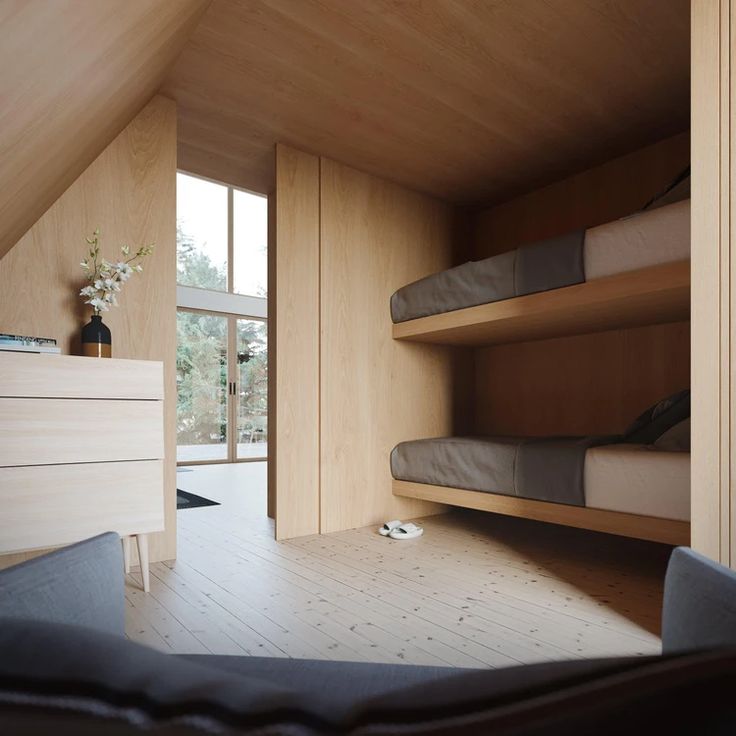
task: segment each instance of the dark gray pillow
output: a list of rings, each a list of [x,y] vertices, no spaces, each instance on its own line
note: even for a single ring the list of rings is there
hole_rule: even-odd
[[[675,425],[664,433],[656,440],[654,444],[657,449],[670,452],[690,452],[691,448],[691,422],[689,417]]]
[[[624,442],[639,444],[653,444],[666,432],[677,424],[690,417],[691,411],[691,403],[690,390],[686,389],[661,400],[641,414],[627,429],[624,435]]]

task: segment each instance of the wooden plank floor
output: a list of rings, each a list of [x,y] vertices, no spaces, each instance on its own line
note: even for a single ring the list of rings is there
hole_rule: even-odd
[[[482,513],[458,511],[424,520],[425,536],[403,543],[379,537],[373,527],[279,543],[274,541],[271,522],[265,516],[265,463],[202,466],[178,474],[178,487],[221,502],[220,506],[183,510],[179,514],[179,556],[176,562],[153,564],[150,595],[141,592],[135,571],[128,579],[126,589],[128,637],[170,652],[231,654],[480,667],[499,667],[521,663],[595,656],[658,653],[662,583],[669,547]]]

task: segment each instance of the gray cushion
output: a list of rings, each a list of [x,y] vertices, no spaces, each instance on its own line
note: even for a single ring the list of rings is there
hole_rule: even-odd
[[[621,711],[627,715],[627,731],[650,722],[666,728],[668,734],[695,733],[687,709],[696,698],[705,696],[705,712],[692,710],[702,733],[728,733],[719,726],[733,727],[735,704],[727,695],[736,684],[734,657],[702,655],[677,660],[636,659],[561,662],[485,671],[454,670],[441,678],[436,668],[425,668],[426,680],[411,667],[330,662],[300,662],[214,657],[174,657],[107,634],[73,626],[6,619],[0,629],[0,733],[86,734],[98,732],[128,734],[143,730],[158,733],[304,733],[439,734],[489,733],[520,736],[581,733],[619,734]],[[331,690],[342,676],[341,693],[334,699]]]
[[[124,636],[124,578],[121,542],[117,534],[109,532],[0,571],[0,618],[7,617],[76,624]]]
[[[673,552],[666,572],[662,622],[662,644],[664,653],[709,649],[727,646],[736,647],[736,572],[729,569],[685,547],[678,547]]]
[[[364,701],[387,695],[401,689],[455,677],[462,672],[451,667],[413,666],[402,664],[382,664],[355,662],[214,655],[179,655],[181,659],[268,682],[305,695],[311,703],[327,701],[327,708],[336,716],[344,715]]]

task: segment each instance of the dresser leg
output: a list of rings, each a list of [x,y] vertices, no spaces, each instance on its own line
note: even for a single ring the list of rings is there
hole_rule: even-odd
[[[124,571],[126,575],[130,573],[130,569],[131,549],[130,544],[131,540],[129,536],[124,536],[121,541],[122,541],[123,552],[124,562]]]
[[[146,593],[150,591],[149,563],[148,534],[138,534],[136,538],[143,585],[143,589]]]

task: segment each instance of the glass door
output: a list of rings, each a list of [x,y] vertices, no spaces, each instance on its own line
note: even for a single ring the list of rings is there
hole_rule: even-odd
[[[268,438],[267,412],[268,376],[267,325],[265,321],[252,319],[232,318],[235,343],[233,353],[234,372],[233,423],[235,430],[232,442],[233,446],[232,450],[234,458],[238,460],[266,459]]]
[[[249,319],[228,315],[179,309],[177,313],[177,463],[228,462],[267,459],[268,433],[267,418],[268,378],[267,324],[265,320]]]
[[[228,429],[229,399],[228,395],[229,355],[228,344],[229,320],[227,316],[181,310],[177,310],[177,462],[197,462],[226,461],[229,457],[229,434]]]

